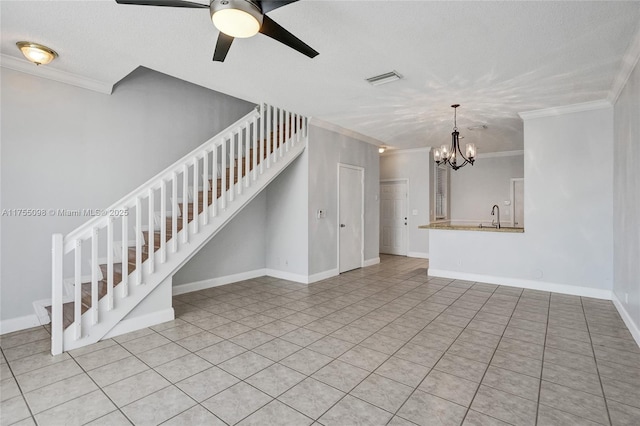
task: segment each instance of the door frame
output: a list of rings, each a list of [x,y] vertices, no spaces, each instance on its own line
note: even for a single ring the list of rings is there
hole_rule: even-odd
[[[515,228],[515,202],[514,204],[515,198],[515,183],[518,181],[522,181],[524,185],[524,178],[511,178],[510,181],[510,199],[511,203],[510,204],[511,226]],[[524,205],[523,207],[523,215],[524,213]]]
[[[408,233],[409,225],[409,219],[411,216],[409,210],[410,203],[409,202],[409,178],[397,178],[393,179],[380,179],[380,187],[384,184],[390,184],[396,182],[405,183],[406,187],[405,209],[407,216],[407,224],[406,228],[405,249],[406,254],[404,256],[408,257],[409,249],[409,231]],[[382,229],[380,229],[380,237],[382,237]],[[380,218],[382,218],[381,211],[380,212]]]
[[[364,167],[338,162],[337,165],[337,208],[336,215],[337,237],[337,264],[338,274],[340,274],[340,168],[342,167],[352,169],[361,172],[361,230],[360,253],[360,268],[362,268],[364,264],[364,230],[365,226],[364,221],[364,212],[365,204],[364,200],[365,196],[365,169]]]

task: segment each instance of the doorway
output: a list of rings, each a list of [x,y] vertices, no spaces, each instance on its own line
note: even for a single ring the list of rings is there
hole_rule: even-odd
[[[364,168],[338,163],[338,265],[340,273],[362,267],[363,262],[364,234]]]
[[[524,228],[524,178],[511,178],[511,202],[513,226],[520,228]]]
[[[408,200],[407,193],[408,183],[406,179],[397,179],[399,180],[381,181],[380,186],[380,253],[407,256],[407,226]]]

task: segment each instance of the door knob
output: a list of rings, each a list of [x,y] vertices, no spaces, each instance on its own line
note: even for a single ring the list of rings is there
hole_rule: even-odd
[[[344,224],[340,224],[341,229],[342,228],[346,227],[346,225]]]

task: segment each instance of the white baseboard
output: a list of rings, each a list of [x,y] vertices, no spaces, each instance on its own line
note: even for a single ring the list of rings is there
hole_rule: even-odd
[[[624,322],[631,333],[636,343],[640,346],[640,329],[639,325],[635,323],[630,315],[627,311],[622,303],[618,298],[614,291],[612,293],[612,300],[616,308],[620,314]]]
[[[612,300],[612,290],[597,289],[586,287],[540,281],[527,280],[516,278],[486,275],[435,269],[428,269],[429,276],[457,279],[493,284],[545,291],[608,300]]]
[[[380,257],[376,257],[376,258],[367,259],[363,261],[363,267],[366,267],[378,264],[380,263]]]
[[[290,272],[271,269],[266,269],[263,275],[267,275],[271,277],[292,281],[304,284],[308,284],[309,276],[300,274],[292,273]]]
[[[175,319],[174,308],[170,308],[144,315],[122,320],[101,339],[107,339],[155,325],[166,322],[171,321]]]
[[[38,326],[40,326],[40,322],[37,315],[33,314],[20,317],[12,318],[0,321],[0,335],[22,330]]]
[[[429,259],[429,253],[417,252],[408,252],[407,255],[408,257],[417,258]]]
[[[339,271],[336,267],[336,269],[327,270],[325,271],[310,275],[307,280],[307,283],[310,284],[316,282],[333,277],[339,275]]]
[[[178,295],[228,284],[236,282],[268,275],[266,269],[257,269],[251,271],[210,279],[189,283],[182,284],[173,286],[172,295]]]

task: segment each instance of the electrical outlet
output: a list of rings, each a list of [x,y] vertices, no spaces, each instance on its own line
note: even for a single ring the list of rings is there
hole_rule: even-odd
[[[417,209],[413,209],[412,211],[412,215],[415,216],[419,215],[418,214],[418,210]]]

